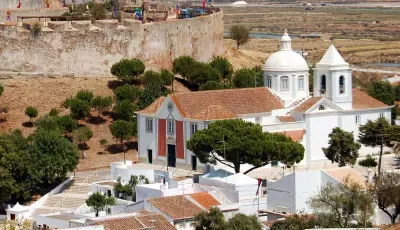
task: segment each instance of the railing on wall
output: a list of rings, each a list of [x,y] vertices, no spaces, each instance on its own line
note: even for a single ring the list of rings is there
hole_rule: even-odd
[[[294,130],[298,130],[305,129],[305,122],[286,122],[288,123],[273,124],[267,125],[263,125],[262,127],[262,131],[265,132],[276,132]]]

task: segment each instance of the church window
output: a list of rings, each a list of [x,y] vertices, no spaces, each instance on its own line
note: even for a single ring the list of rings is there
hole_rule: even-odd
[[[271,88],[272,88],[272,77],[271,76],[267,76],[266,79],[266,87]]]
[[[196,131],[197,133],[198,128],[198,124],[196,123],[191,123],[191,137]]]
[[[385,114],[381,113],[380,112],[379,117],[384,117],[384,115]]]
[[[321,93],[324,94],[326,90],[326,76],[324,75],[322,75],[321,80]]]
[[[360,124],[361,119],[360,121],[360,115],[356,115],[355,118],[355,122],[356,124]]]
[[[345,85],[344,80],[345,82],[344,76],[340,76],[339,79],[339,93],[342,94],[345,92]]]
[[[148,133],[152,133],[153,131],[153,118],[147,118],[145,119],[146,121],[146,132]]]
[[[174,135],[175,133],[175,121],[173,120],[168,120],[168,125],[167,129],[168,128],[167,130],[169,135]]]
[[[281,77],[281,90],[284,91],[288,91],[289,89],[289,79],[286,75],[285,77]]]
[[[325,110],[325,106],[324,105],[320,105],[319,108],[319,110],[322,110],[320,111]]]
[[[298,88],[299,92],[300,90],[304,90],[304,77],[302,76],[301,75],[298,79]]]

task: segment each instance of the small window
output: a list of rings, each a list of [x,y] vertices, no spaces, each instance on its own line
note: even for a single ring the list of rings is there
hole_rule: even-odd
[[[255,119],[255,123],[258,124],[260,124],[260,119],[261,121],[260,117],[256,117]]]
[[[179,228],[185,228],[185,227],[184,223],[180,223],[179,226]]]
[[[342,94],[345,92],[345,80],[344,76],[340,76],[339,79],[339,93]]]
[[[302,76],[301,75],[298,79],[298,89],[299,91],[304,90],[304,77]]]
[[[153,118],[146,118],[146,132],[148,133],[152,133],[153,131]]]
[[[324,105],[320,105],[319,108],[320,111],[325,110],[325,106]]]
[[[196,123],[191,123],[191,136],[195,133],[197,132],[198,128],[198,124]]]
[[[173,120],[168,120],[168,127],[167,131],[168,129],[168,134],[170,135],[174,135],[175,133],[175,121]]]
[[[379,117],[384,117],[384,115],[385,114],[381,113],[380,112]]]
[[[267,76],[266,79],[266,87],[271,88],[272,88],[272,77],[271,76]]]
[[[360,115],[356,115],[355,118],[355,122],[356,124],[360,124]]]
[[[320,90],[323,95],[326,91],[326,76],[324,75],[322,75],[321,80],[321,90]]]
[[[284,91],[288,91],[289,89],[289,78],[287,77],[281,77],[281,90]]]

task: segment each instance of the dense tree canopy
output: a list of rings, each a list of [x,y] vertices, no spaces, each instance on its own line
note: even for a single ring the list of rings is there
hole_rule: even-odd
[[[194,66],[196,62],[192,57],[188,56],[181,56],[179,57],[174,59],[173,64],[173,72],[182,76],[182,78],[187,79],[193,68],[193,64]]]
[[[122,120],[129,121],[133,120],[134,118],[134,114],[138,109],[136,105],[128,100],[124,100],[122,101],[117,103],[114,108],[114,112],[117,118]]]
[[[230,38],[236,41],[237,50],[238,48],[239,50],[239,46],[247,43],[250,39],[250,37],[249,30],[242,26],[235,25],[230,28]]]
[[[248,229],[255,230],[261,230],[262,228],[262,226],[255,215],[249,216],[246,215],[241,213],[238,213],[230,219],[229,220],[227,223],[227,225],[226,229],[229,230],[250,230]]]
[[[123,86],[120,86],[115,89],[114,92],[115,97],[117,101],[129,100],[129,101],[133,102],[137,100],[140,94],[140,88],[138,87],[132,86],[128,84],[124,84]]]
[[[304,154],[304,149],[302,145],[281,134],[262,133],[261,126],[238,119],[222,120],[209,124],[207,128],[196,132],[187,143],[187,148],[193,152],[199,159],[203,163],[211,163],[215,164],[219,162],[235,169],[235,172],[240,172],[240,165],[247,163],[255,166],[244,173],[247,173],[254,169],[268,164],[272,161],[278,160],[284,162],[289,165],[300,162],[303,158]]]
[[[355,141],[352,133],[343,130],[337,127],[333,129],[332,133],[328,134],[330,139],[328,143],[329,145],[327,148],[323,148],[323,151],[326,157],[333,162],[339,163],[339,168],[348,164],[353,165],[355,164],[358,156],[358,150],[360,149],[361,145]]]
[[[369,153],[365,158],[359,161],[358,164],[363,167],[369,168],[373,168],[377,166],[378,162],[377,164],[376,158],[372,157]]]
[[[111,73],[116,76],[120,80],[124,81],[125,82],[131,82],[136,79],[139,76],[145,71],[145,66],[144,64],[141,60],[133,58],[135,59],[123,59],[116,63],[112,65],[111,69]]]
[[[201,85],[200,84],[199,90],[201,91],[212,90],[216,90],[223,89],[224,87],[224,85],[216,81],[209,81],[205,83]]]
[[[94,95],[93,94],[91,91],[87,90],[82,90],[78,91],[75,97],[76,99],[87,102],[87,103],[91,103],[92,100]]]
[[[390,84],[389,82],[379,81],[373,81],[368,90],[368,94],[378,100],[388,105],[393,105],[395,98],[395,92],[393,88]]]
[[[173,82],[175,75],[173,73],[166,69],[161,69],[160,74],[165,86],[171,86]]]
[[[93,98],[91,102],[93,108],[97,110],[99,117],[101,114],[101,113],[109,109],[111,106],[113,102],[112,98],[111,96],[107,96],[103,97],[101,96],[97,96]]]
[[[69,103],[71,116],[75,119],[80,120],[85,118],[89,115],[91,110],[91,106],[89,102],[81,100],[74,98],[76,99],[72,99]]]
[[[292,214],[294,215],[289,215],[285,216],[285,220],[282,220],[274,222],[271,227],[271,230],[298,230],[313,229],[317,225],[317,221],[314,215],[300,214]],[[322,226],[320,227],[324,227],[326,226]]]
[[[202,84],[206,83],[208,81],[215,81],[219,82],[221,81],[221,77],[219,71],[215,69],[208,64],[199,62],[196,62],[192,67],[191,71],[188,75],[188,80],[193,83],[198,85],[199,86]]]
[[[220,56],[216,56],[218,57],[214,57],[210,63],[211,67],[218,70],[222,78],[224,83],[225,83],[229,82],[233,73],[233,67],[231,63],[230,63],[228,59]]]
[[[260,77],[260,73],[256,69],[242,68],[234,73],[232,81],[233,86],[236,88],[241,88],[258,87],[263,85],[263,82],[262,73]]]

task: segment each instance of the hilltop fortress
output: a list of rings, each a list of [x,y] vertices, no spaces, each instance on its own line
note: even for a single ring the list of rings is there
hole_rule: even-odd
[[[180,20],[176,19],[160,22],[143,24],[139,21],[131,19],[123,19],[121,23],[115,20],[98,20],[93,24],[89,21],[52,21],[42,22],[42,32],[35,37],[29,29],[32,24],[24,23],[0,23],[0,71],[11,75],[16,73],[37,74],[48,76],[76,76],[93,77],[110,76],[110,67],[123,58],[138,58],[143,60],[147,66],[154,68],[166,68],[171,67],[174,58],[184,55],[189,55],[200,61],[209,61],[212,57],[223,53],[223,13],[218,8],[215,13],[206,16]]]

